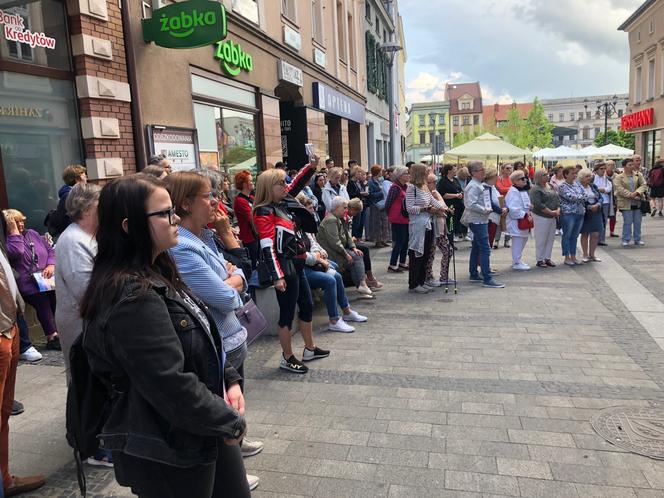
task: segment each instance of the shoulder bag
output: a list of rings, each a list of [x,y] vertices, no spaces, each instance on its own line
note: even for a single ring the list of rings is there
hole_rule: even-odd
[[[267,322],[264,316],[253,300],[254,299],[249,299],[243,306],[235,310],[235,313],[240,323],[247,331],[247,345],[249,345],[265,331],[267,327]]]

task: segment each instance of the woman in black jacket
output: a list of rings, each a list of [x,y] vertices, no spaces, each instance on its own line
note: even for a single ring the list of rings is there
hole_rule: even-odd
[[[99,200],[98,255],[80,308],[84,323],[83,345],[94,373],[114,390],[112,406],[99,438],[105,448],[112,450],[117,481],[139,496],[148,498],[179,497],[205,498],[227,496],[250,497],[238,443],[245,432],[244,401],[239,385],[240,376],[225,360],[221,337],[204,305],[193,297],[180,278],[174,263],[166,251],[177,244],[177,222],[170,197],[160,180],[144,175],[119,178],[105,186]]]

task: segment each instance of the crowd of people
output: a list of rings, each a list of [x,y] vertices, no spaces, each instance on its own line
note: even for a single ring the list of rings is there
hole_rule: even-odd
[[[102,188],[88,182],[83,166],[70,166],[64,171],[58,214],[50,213],[49,236],[27,227],[25,214],[9,208],[2,213],[4,241],[0,257],[0,418],[0,467],[7,496],[35,489],[45,483],[41,475],[22,479],[8,473],[8,418],[15,408],[14,385],[18,360],[39,361],[43,355],[31,344],[24,315],[24,302],[33,307],[45,335],[47,349],[63,351],[70,383],[69,352],[81,334],[92,372],[118,389],[101,436],[105,444],[87,462],[114,468],[117,480],[140,496],[248,496],[260,478],[245,473],[243,459],[261,452],[263,443],[246,438],[244,394],[248,388],[244,375],[249,335],[237,314],[257,288],[273,288],[278,305],[278,337],[282,353],[279,368],[295,374],[307,374],[308,363],[331,355],[316,342],[313,325],[314,293],[320,293],[331,332],[351,333],[368,318],[351,308],[348,291],[362,299],[374,299],[383,286],[374,273],[372,250],[390,247],[388,273],[408,273],[408,291],[424,295],[458,283],[449,270],[459,243],[471,242],[468,270],[469,281],[490,288],[503,288],[490,261],[492,250],[510,247],[513,271],[530,270],[523,252],[532,235],[537,268],[555,267],[553,245],[559,234],[565,266],[601,261],[595,251],[611,237],[621,237],[621,246],[642,245],[641,222],[644,211],[664,217],[664,160],[658,160],[645,179],[638,155],[622,161],[619,170],[613,161],[596,161],[589,169],[578,165],[533,169],[520,162],[500,165],[496,171],[475,160],[462,167],[448,163],[437,172],[422,162],[387,168],[375,164],[368,171],[353,160],[344,168],[314,156],[300,171],[287,171],[282,163],[255,176],[249,171],[238,172],[232,180],[216,170],[173,172],[164,157],[155,156],[141,173],[113,180]],[[304,344],[301,356],[294,353],[292,339],[296,315]],[[617,213],[623,217],[622,236],[614,233]],[[440,270],[434,272],[436,249],[440,251]],[[576,259],[579,237],[583,256]]]

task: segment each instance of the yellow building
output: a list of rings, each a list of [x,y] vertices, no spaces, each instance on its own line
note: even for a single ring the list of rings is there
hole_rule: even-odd
[[[450,107],[448,102],[440,101],[436,102],[415,103],[411,107],[407,125],[408,133],[406,144],[406,161],[419,161],[422,157],[430,155],[439,155],[451,148]]]

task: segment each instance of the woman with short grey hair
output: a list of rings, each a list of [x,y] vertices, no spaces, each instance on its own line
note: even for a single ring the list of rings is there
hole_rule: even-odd
[[[534,223],[534,234],[536,249],[536,255],[537,267],[544,268],[557,266],[552,260],[552,250],[555,238],[556,225],[560,215],[560,203],[558,195],[556,191],[549,182],[550,176],[546,169],[541,168],[535,172],[533,186],[529,192],[532,208]]]
[[[98,224],[97,208],[101,187],[95,184],[79,183],[72,188],[65,202],[65,208],[72,222],[61,234],[55,247],[56,262],[55,269],[55,290],[57,304],[55,318],[67,372],[67,383],[70,379],[69,350],[82,331],[82,320],[80,316],[79,305],[88,285],[97,251],[97,242],[95,238]],[[89,464],[101,466],[113,466],[111,452],[101,449],[93,456],[88,459]]]

